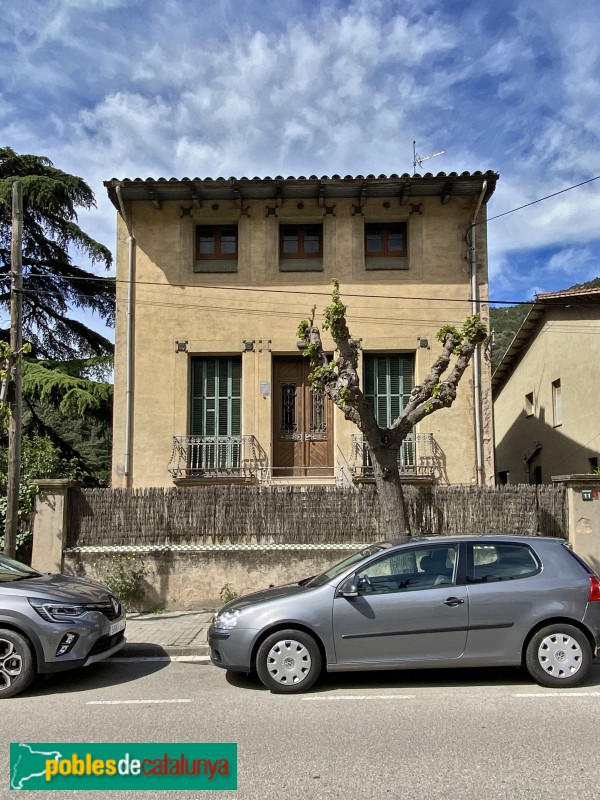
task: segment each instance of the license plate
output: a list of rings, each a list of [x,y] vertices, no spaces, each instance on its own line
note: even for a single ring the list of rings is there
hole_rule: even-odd
[[[125,628],[126,624],[126,619],[124,618],[120,620],[111,624],[109,630],[109,637],[121,631]]]

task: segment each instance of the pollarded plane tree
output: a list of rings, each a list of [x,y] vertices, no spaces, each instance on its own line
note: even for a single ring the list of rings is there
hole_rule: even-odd
[[[487,331],[478,314],[468,317],[460,330],[450,325],[443,326],[436,336],[443,348],[424,381],[413,389],[401,413],[386,427],[379,426],[372,407],[361,389],[358,371],[359,341],[351,336],[346,319],[346,307],[341,299],[339,281],[333,280],[332,301],[324,311],[323,330],[329,331],[336,346],[336,352],[333,359],[324,352],[320,328],[315,324],[316,305],[312,310],[311,317],[300,322],[298,336],[305,346],[304,353],[310,359],[312,372],[309,377],[313,389],[325,393],[343,413],[345,418],[355,423],[364,436],[370,454],[380,507],[380,529],[383,536],[411,535],[410,522],[401,483],[398,456],[402,443],[417,424],[427,416],[441,409],[450,407],[456,398],[458,385],[478,345],[486,340]]]

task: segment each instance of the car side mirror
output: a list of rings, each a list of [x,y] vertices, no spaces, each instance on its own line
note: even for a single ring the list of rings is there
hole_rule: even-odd
[[[359,595],[358,588],[355,582],[355,577],[351,576],[344,581],[338,588],[337,592],[337,596],[349,598],[353,597],[357,597]]]

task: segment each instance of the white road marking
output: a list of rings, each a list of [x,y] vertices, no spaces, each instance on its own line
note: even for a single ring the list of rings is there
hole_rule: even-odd
[[[180,656],[175,655],[171,656],[139,657],[126,658],[128,657],[116,657],[106,660],[111,663],[124,663],[131,662],[135,663],[144,662],[167,662],[198,663],[210,663],[210,657],[206,656],[200,656],[192,655],[186,656],[184,655]]]
[[[600,692],[591,691],[589,692],[569,692],[567,689],[557,692],[520,693],[511,695],[514,697],[519,698],[526,698],[533,697],[537,698],[550,697],[600,697]]]
[[[348,700],[352,701],[359,700],[389,700],[400,699],[404,700],[409,699],[414,699],[416,695],[396,695],[388,694],[386,695],[337,695],[324,697],[320,696],[314,696],[304,697],[301,699],[308,701],[333,701]]]
[[[87,705],[111,705],[134,704],[168,704],[191,703],[192,699],[151,699],[147,700],[116,700],[94,701],[87,701]]]

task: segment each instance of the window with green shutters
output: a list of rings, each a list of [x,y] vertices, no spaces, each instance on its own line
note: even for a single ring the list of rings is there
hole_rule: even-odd
[[[192,401],[191,434],[201,436],[239,436],[241,432],[241,358],[195,358],[192,362]]]
[[[364,390],[365,396],[374,412],[378,424],[383,427],[389,427],[394,419],[398,417],[403,410],[414,386],[414,354],[408,354],[370,355],[364,354]],[[399,463],[403,466],[413,466],[415,461],[415,441],[414,432],[411,432],[400,449],[399,456]]]
[[[192,443],[190,457],[199,470],[213,469],[217,470],[238,468],[241,455],[241,359],[224,357],[204,357],[192,359],[191,435],[197,438]]]

